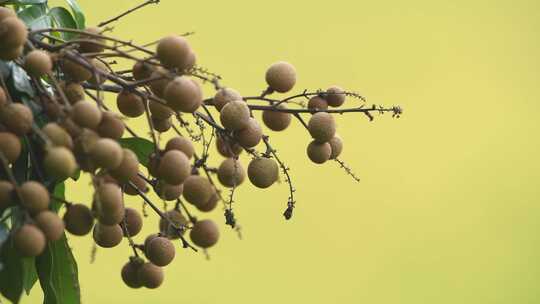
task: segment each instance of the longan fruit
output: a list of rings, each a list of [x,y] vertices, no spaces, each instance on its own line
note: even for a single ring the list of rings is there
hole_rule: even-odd
[[[43,233],[48,241],[56,241],[60,239],[64,233],[65,225],[61,218],[55,213],[49,210],[45,210],[37,214],[34,219],[36,224]]]
[[[76,138],[75,136],[74,147],[74,154],[81,169],[86,172],[94,172],[97,168],[89,154],[96,142],[100,139],[99,135],[95,132],[89,129],[84,128]]]
[[[151,234],[146,237],[144,243],[144,247],[148,247],[150,242],[155,238],[160,236],[158,235],[160,234],[155,233],[153,234]]]
[[[217,92],[213,99],[213,103],[216,109],[219,111],[229,102],[234,101],[243,101],[242,97],[239,92],[231,88],[222,88],[217,91]]]
[[[260,157],[254,159],[249,163],[247,171],[249,179],[253,185],[259,188],[267,188],[271,186],[275,182],[276,182],[279,176],[279,168],[277,162],[269,158],[264,157]]]
[[[216,208],[219,201],[219,197],[217,193],[214,188],[214,191],[211,197],[210,198],[205,204],[201,205],[197,205],[196,207],[199,211],[204,212],[210,212],[214,210]]]
[[[177,185],[182,183],[190,176],[191,168],[188,157],[182,152],[175,150],[170,150],[165,153],[162,157],[159,164],[158,173],[159,177],[163,179],[167,183],[173,185]]]
[[[97,131],[100,136],[111,139],[118,140],[122,137],[125,130],[125,124],[117,114],[112,112],[106,111],[108,112],[103,112],[102,118],[100,123],[98,126]]]
[[[227,157],[232,157],[240,155],[243,150],[242,146],[241,146],[236,142],[229,140],[222,136],[217,135],[216,140],[216,147],[218,151],[222,156]]]
[[[156,184],[155,190],[157,195],[162,199],[166,201],[171,201],[175,200],[179,198],[183,192],[183,184],[175,185],[168,184],[162,181],[161,181]]]
[[[195,152],[195,150],[192,141],[184,137],[180,136],[176,136],[167,141],[165,148],[165,151],[176,150],[183,152],[190,160],[192,158]]]
[[[190,58],[191,48],[187,40],[183,37],[175,35],[171,35],[161,39],[157,46],[156,53],[157,57],[164,66],[177,68],[181,70],[188,68],[191,63],[190,60],[193,60]]]
[[[114,178],[123,183],[125,183],[135,177],[139,171],[139,161],[136,155],[130,149],[124,148],[123,153],[122,161],[118,167],[114,169],[109,171],[109,172]]]
[[[28,35],[28,31],[26,26],[24,22],[17,17],[13,16],[14,17],[8,17],[0,22],[0,40],[2,43],[2,48],[9,49],[20,47],[24,44],[26,40]]]
[[[152,117],[152,122],[154,130],[161,133],[167,132],[172,126],[172,121],[171,117],[164,119],[159,119],[155,117]]]
[[[97,86],[102,84],[106,82],[107,78],[98,71],[105,72],[109,72],[109,68],[106,64],[99,60],[93,60],[92,62],[94,67],[97,71],[93,72],[92,70],[92,75],[90,79],[88,79],[88,82]]]
[[[14,185],[9,182],[0,180],[0,211],[2,211],[11,206],[14,204]]]
[[[324,95],[325,100],[327,101],[329,106],[334,107],[338,107],[342,105],[345,102],[346,96],[343,89],[337,86],[331,86],[326,92]]]
[[[87,41],[80,41],[79,44],[81,53],[101,53],[106,48],[103,44],[107,43],[105,39],[92,36],[89,36],[84,34],[80,34],[78,39],[83,39]],[[101,35],[102,31],[99,27],[90,27],[83,30],[87,33],[97,35]]]
[[[218,179],[223,186],[231,188],[237,186],[241,185],[245,178],[245,173],[241,163],[233,158],[227,158],[221,163],[218,169]]]
[[[95,164],[100,167],[106,169],[113,170],[117,168],[121,164],[123,156],[123,148],[114,140],[107,138],[102,138],[97,141],[89,152]]]
[[[308,102],[308,109],[315,110],[327,110],[328,108],[328,102],[323,98],[319,96],[313,96]]]
[[[163,97],[163,96],[165,89],[171,80],[170,80],[169,76],[169,72],[163,68],[159,67],[154,71],[153,71],[150,78],[155,79],[153,78],[157,79],[150,82],[149,81],[149,85],[152,91],[155,95],[159,97]]]
[[[44,158],[43,163],[44,168],[47,173],[56,178],[60,180],[66,179],[74,174],[78,167],[75,157],[72,152],[68,149],[61,146],[57,146],[48,149]]]
[[[248,105],[244,101],[238,100],[234,100],[229,102],[221,109],[220,116],[220,120],[222,124],[226,129],[234,131],[243,129],[247,127],[249,123],[250,115],[250,111]]]
[[[142,229],[143,224],[143,220],[141,216],[138,211],[133,208],[125,208],[125,218],[123,223],[125,223],[125,227],[130,237],[136,236]],[[124,232],[124,236],[128,236],[125,234]]]
[[[83,88],[81,84],[74,82],[70,82],[62,85],[61,87],[66,97],[71,104],[75,104],[79,101],[84,100],[85,96],[84,88]]]
[[[244,147],[249,148],[256,147],[262,139],[263,134],[262,129],[258,121],[253,118],[249,118],[248,125],[243,129],[233,132],[234,137],[239,144]]]
[[[3,88],[0,87],[0,107],[2,107],[6,105],[7,103],[7,96]]]
[[[188,55],[185,66],[183,70],[187,70],[191,69],[195,67],[197,61],[197,57],[195,53],[196,52],[191,51],[190,52]]]
[[[96,211],[99,222],[105,225],[112,225],[119,224],[123,219],[125,215],[125,210],[120,187],[114,184],[110,183],[105,183],[98,186],[95,193],[94,205],[93,206],[95,211]]]
[[[130,117],[138,117],[145,113],[145,107],[143,99],[139,96],[132,92],[126,90],[122,90],[117,96],[117,106],[119,111],[124,115]]]
[[[190,232],[190,237],[193,243],[198,246],[202,248],[207,248],[211,247],[216,244],[219,239],[219,230],[217,225],[211,220],[207,219],[201,220],[196,222]]]
[[[65,75],[70,79],[75,82],[83,82],[89,80],[93,75],[92,71],[83,66],[76,62],[68,59],[62,60],[62,69]],[[94,60],[88,60],[88,63],[93,64]]]
[[[9,17],[16,17],[16,12],[11,9],[4,7],[0,7],[0,22],[4,20]]]
[[[142,265],[138,270],[137,275],[138,273],[138,279],[142,284],[145,288],[154,289],[158,287],[163,283],[164,277],[163,270],[159,267],[151,263],[147,262]]]
[[[139,279],[138,274],[139,269],[142,264],[131,261],[127,262],[122,268],[121,273],[121,277],[123,281],[128,287],[136,289],[142,287],[142,284]]]
[[[50,201],[49,191],[40,183],[35,181],[27,181],[22,184],[19,189],[21,204],[26,210],[32,214],[36,214],[40,212],[48,209]]]
[[[5,157],[9,163],[13,163],[17,160],[20,155],[22,148],[19,138],[12,133],[6,132],[0,132],[0,151]]]
[[[149,108],[153,118],[160,119],[166,119],[170,118],[173,114],[174,113],[169,107],[164,104],[151,100],[149,102]]]
[[[98,223],[94,226],[93,233],[93,238],[96,244],[101,247],[106,248],[111,248],[117,246],[121,241],[123,237],[123,232],[121,227],[117,224],[111,225],[106,225]]]
[[[69,134],[66,130],[56,123],[51,122],[43,126],[41,130],[47,137],[51,141],[53,145],[58,146],[62,146],[72,150],[74,146],[73,140]]]
[[[24,49],[23,45],[18,47],[10,48],[0,48],[0,59],[6,61],[11,61],[16,59],[22,56],[23,54]]]
[[[31,109],[27,106],[20,103],[10,103],[0,109],[0,119],[5,127],[10,131],[20,136],[27,134],[32,128],[33,119],[33,115]]]
[[[31,75],[37,77],[41,77],[46,75],[52,72],[53,63],[48,53],[44,51],[38,50],[34,50],[29,53],[25,56],[24,66],[27,72]]]
[[[281,61],[277,62],[270,66],[266,72],[266,81],[270,88],[275,91],[281,93],[285,93],[291,90],[294,86],[296,82],[296,72],[295,68],[291,64],[286,62]]]
[[[330,144],[332,152],[331,153],[330,159],[336,159],[341,153],[343,149],[343,142],[341,138],[336,134],[328,143]]]
[[[144,193],[146,193],[149,191],[149,187],[147,185],[146,181],[137,174],[130,179],[130,180],[136,187]],[[138,196],[138,192],[130,186],[126,186],[124,189],[124,193],[128,195],[134,196]]]
[[[71,112],[71,117],[75,123],[79,125],[80,127],[92,129],[96,129],[101,121],[102,117],[102,112],[96,104],[86,101],[82,100],[73,105]]]
[[[181,235],[185,233],[185,230],[181,230],[181,231],[177,229],[166,220],[160,217],[159,224],[159,229],[160,233],[170,239],[179,239]],[[180,211],[174,209],[166,212],[163,214],[178,228],[186,226],[190,223],[189,222]]]
[[[314,140],[308,145],[307,150],[307,154],[311,161],[317,164],[321,164],[325,162],[330,159],[330,158],[332,151],[330,144],[328,142],[320,143]]]
[[[145,248],[145,254],[149,261],[155,265],[162,267],[168,265],[174,259],[175,255],[175,248],[172,242],[166,238],[158,236],[152,239]]]
[[[174,110],[189,113],[195,112],[202,104],[203,100],[203,96],[201,88],[199,84],[186,76],[180,76],[169,82],[164,91],[163,97],[167,101],[167,105]]]
[[[336,131],[336,125],[333,117],[331,114],[324,112],[319,112],[314,114],[313,114],[308,123],[308,130],[312,137],[318,142],[328,142],[335,135]]]
[[[270,129],[274,131],[282,131],[286,129],[290,124],[293,116],[289,113],[280,112],[276,111],[266,110],[262,114],[262,118],[265,125]],[[288,109],[283,103],[277,106],[278,109]]]
[[[190,175],[184,182],[183,197],[190,203],[196,206],[199,205],[204,205],[210,199],[212,195],[214,190],[212,184],[205,177],[198,175]]]
[[[154,71],[153,67],[149,64],[142,61],[137,61],[134,65],[132,69],[132,74],[134,79],[139,81],[140,80],[146,79],[151,77],[152,72]]]
[[[17,230],[13,236],[14,245],[19,254],[26,257],[34,257],[40,255],[45,249],[46,244],[46,240],[45,236],[42,231],[35,226],[29,224],[25,224]]]
[[[63,217],[65,225],[65,229],[70,233],[74,235],[81,236],[88,234],[92,229],[94,223],[94,219],[91,211],[86,205],[80,204],[73,204],[67,206],[67,210]]]

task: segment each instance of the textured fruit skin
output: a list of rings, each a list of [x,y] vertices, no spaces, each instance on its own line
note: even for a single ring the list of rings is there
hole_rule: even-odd
[[[25,224],[17,230],[13,236],[14,245],[18,253],[23,256],[28,257],[34,257],[40,255],[44,251],[46,244],[46,240],[45,236],[42,231],[37,228],[35,225]]]
[[[25,59],[24,66],[27,72],[31,75],[37,77],[41,77],[46,75],[52,72],[53,64],[51,59],[49,55],[44,51],[38,50],[34,50],[26,55]]]
[[[316,141],[313,141],[308,145],[307,150],[307,154],[311,161],[317,164],[321,164],[325,162],[330,158],[332,151],[330,144],[326,142],[324,143],[320,143]]]
[[[170,117],[165,119],[159,119],[155,117],[152,117],[152,121],[154,130],[161,133],[167,132],[172,126],[172,120]]]
[[[14,205],[14,189],[13,185],[9,182],[5,181],[0,181],[0,211],[2,211],[9,207]]]
[[[173,112],[170,108],[165,105],[155,101],[151,100],[149,102],[149,108],[153,118],[160,119],[166,119],[172,116]]]
[[[234,131],[243,129],[247,127],[249,123],[250,116],[250,112],[249,108],[245,102],[237,100],[229,102],[221,109],[220,116],[220,120],[222,124],[226,129]]]
[[[294,86],[296,82],[296,71],[294,67],[289,63],[281,61],[273,64],[268,69],[265,77],[267,83],[271,89],[277,92],[284,93],[290,91]]]
[[[253,185],[259,188],[267,188],[271,186],[275,182],[276,182],[279,176],[279,168],[277,163],[272,159],[264,157],[260,157],[252,160],[249,164],[247,171],[249,179]]]
[[[57,123],[51,122],[42,127],[42,131],[55,146],[61,146],[65,147],[69,149],[73,149],[73,141],[70,135],[61,127]]]
[[[159,226],[160,233],[170,239],[179,239],[180,237],[185,231],[180,232],[172,225],[166,220],[160,217]],[[178,211],[173,209],[165,212],[165,216],[173,223],[178,227],[189,225],[189,221],[185,218],[183,214]]]
[[[18,103],[12,103],[7,105],[0,109],[0,119],[6,128],[10,131],[14,133],[19,136],[25,135],[27,133],[31,130],[33,121],[33,115],[31,110],[26,106],[22,104]]]
[[[125,130],[125,126],[123,122],[117,114],[112,112],[103,112],[102,118],[100,123],[98,126],[97,131],[99,135],[106,138],[110,138],[115,140],[119,140],[122,137]]]
[[[205,177],[198,175],[191,175],[185,180],[184,184],[183,197],[190,203],[196,206],[200,205],[204,205],[209,200],[213,193],[213,188],[211,183]]]
[[[92,72],[81,65],[73,61],[69,60],[63,60],[62,63],[62,69],[68,78],[75,82],[83,82],[89,80],[92,76]],[[91,60],[87,63],[93,64],[93,60]]]
[[[50,148],[47,152],[43,161],[43,165],[46,172],[52,176],[58,179],[62,180],[72,176],[74,174],[78,167],[76,160],[73,154],[70,150],[65,147],[56,147]]]
[[[96,244],[101,247],[106,248],[111,248],[117,246],[122,241],[123,235],[122,228],[118,225],[104,225],[99,223],[94,226],[93,234],[93,238]]]
[[[213,221],[206,219],[208,220],[202,220],[196,222],[190,232],[190,237],[193,243],[198,246],[202,248],[207,248],[211,247],[216,244],[219,239],[219,230],[217,225]]]
[[[138,175],[133,176],[130,180],[136,187],[144,193],[146,193],[150,190],[145,180],[142,178],[137,174]],[[124,193],[128,195],[134,196],[138,196],[138,192],[130,186],[126,186],[124,189]]]
[[[332,153],[331,151],[330,159],[334,159],[338,157],[341,153],[343,149],[343,142],[341,138],[337,135],[335,135],[328,143],[330,144]]]
[[[140,288],[143,286],[139,279],[138,275],[138,271],[141,265],[137,263],[133,262],[130,261],[124,265],[121,271],[121,277],[123,281],[128,287],[136,289],[136,288]]]
[[[77,123],[80,127],[92,129],[96,129],[100,123],[102,118],[102,113],[96,104],[86,101],[79,101],[72,107],[71,112],[71,117],[75,123]]]
[[[202,105],[203,97],[201,88],[199,84],[186,76],[175,77],[173,81],[169,82],[164,91],[164,98],[167,102],[167,105],[173,109],[173,110],[188,113],[193,113]]]
[[[164,277],[163,272],[161,268],[151,263],[147,262],[142,265],[138,270],[138,278],[144,287],[151,289],[154,289],[158,287],[163,283]]]
[[[154,70],[153,70],[152,66],[142,61],[139,61],[134,64],[132,71],[133,78],[136,80],[140,80],[149,78]]]
[[[234,132],[234,137],[240,145],[247,148],[251,148],[257,146],[262,139],[263,134],[262,129],[258,121],[253,118],[249,118],[249,122],[247,126],[243,129]]]
[[[109,172],[114,178],[123,183],[125,183],[134,178],[137,174],[139,170],[139,162],[135,153],[130,150],[126,148],[122,150],[123,154],[122,161],[118,167],[114,169]]]
[[[142,98],[135,94],[129,91],[123,90],[117,96],[117,106],[119,111],[124,115],[130,117],[138,117],[145,113],[145,106]]]
[[[14,163],[18,158],[21,152],[22,147],[19,138],[12,133],[6,132],[0,132],[0,151],[5,157],[9,163]]]
[[[262,115],[263,122],[268,128],[274,131],[282,131],[286,129],[290,125],[292,118],[291,114],[282,112],[265,110]],[[276,107],[279,109],[288,109],[283,103]]]
[[[135,236],[142,230],[143,222],[142,218],[138,211],[132,208],[125,208],[125,218],[123,223],[125,223],[125,227],[130,237]],[[124,236],[128,236],[125,234],[124,232]]]
[[[27,28],[23,21],[16,17],[8,17],[0,22],[0,41],[2,41],[2,48],[6,49],[10,49],[20,47],[24,44],[27,38],[28,34]]]
[[[160,161],[158,171],[159,177],[163,179],[167,183],[173,185],[178,185],[184,182],[190,175],[191,171],[191,168],[188,157],[182,152],[176,150],[172,150],[166,152],[162,157]]]
[[[308,103],[308,109],[317,110],[327,110],[328,108],[328,102],[323,98],[319,96],[315,96],[311,98],[310,99]]]
[[[157,266],[163,267],[171,263],[175,256],[175,248],[172,242],[166,238],[162,237],[154,237],[148,244],[145,248],[145,252],[146,256],[150,262]]]
[[[90,156],[91,154],[93,160],[96,165],[102,168],[111,170],[115,169],[120,166],[123,158],[123,150],[121,146],[114,140],[107,138],[102,138],[97,141],[90,151]]]
[[[216,94],[213,99],[213,103],[215,107],[218,111],[221,111],[224,106],[228,103],[232,101],[243,101],[242,97],[239,92],[231,88],[220,88]]]
[[[11,9],[3,7],[0,7],[0,22],[4,20],[9,17],[16,17],[16,13]]]
[[[89,41],[81,41],[79,44],[81,53],[99,53],[103,51],[105,47],[102,44],[106,43],[104,39],[90,36],[82,34],[81,33],[77,39],[91,40]],[[97,27],[90,27],[83,30],[87,33],[97,35],[101,34],[101,30]]]
[[[223,186],[231,188],[242,184],[245,178],[245,173],[243,167],[239,161],[232,158],[227,159],[223,160],[218,169],[218,179]]]
[[[64,233],[65,225],[61,218],[55,213],[51,211],[47,210],[42,212],[41,212],[35,216],[35,223],[44,234],[48,241],[56,241],[60,239]]]
[[[33,181],[27,181],[22,184],[19,189],[19,192],[21,200],[21,205],[28,211],[32,214],[36,214],[40,212],[48,209],[50,200],[49,193],[45,187],[41,184],[37,182]]]
[[[157,46],[156,55],[163,65],[180,69],[181,70],[189,68],[192,59],[190,56],[191,49],[187,40],[180,36],[175,35],[171,35],[161,39]]]
[[[320,112],[313,114],[308,123],[308,128],[309,132],[315,141],[320,142],[320,143],[324,142],[328,142],[334,136],[336,132],[336,125],[333,117],[331,114],[324,112]]]
[[[237,143],[230,140],[228,140],[221,136],[217,136],[216,139],[216,147],[219,153],[223,156],[228,158],[240,155],[243,150],[242,146],[241,146]]]
[[[216,208],[219,201],[219,197],[217,193],[214,188],[214,192],[210,198],[205,204],[201,205],[197,205],[196,207],[199,211],[204,212],[210,212],[214,210]]]
[[[327,101],[329,106],[334,107],[338,107],[342,105],[345,101],[346,97],[343,89],[337,86],[333,86],[328,89],[324,95],[325,100]]]
[[[66,230],[70,233],[74,235],[81,236],[88,234],[92,229],[94,223],[94,219],[91,211],[87,206],[80,204],[73,204],[67,208],[67,210],[63,217],[64,222]]]
[[[195,150],[192,141],[184,137],[180,136],[177,136],[172,138],[167,142],[165,147],[165,151],[176,150],[183,152],[190,160],[192,158],[195,152]]]
[[[96,190],[94,203],[94,207],[97,214],[99,222],[105,225],[112,225],[119,224],[123,219],[125,215],[125,211],[123,202],[122,198],[121,189],[117,185],[110,183],[106,183],[98,186]]]
[[[85,96],[84,89],[79,83],[74,82],[70,82],[62,85],[62,89],[63,89],[65,95],[70,103],[73,104],[77,103],[79,101],[84,100]]]
[[[158,182],[155,188],[156,194],[162,199],[166,201],[171,201],[175,200],[179,198],[183,192],[183,184],[176,185],[172,185],[161,181],[159,182]]]

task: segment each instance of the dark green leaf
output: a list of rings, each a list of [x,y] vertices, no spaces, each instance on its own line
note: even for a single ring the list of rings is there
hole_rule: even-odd
[[[80,168],[78,169],[77,170],[71,178],[72,179],[75,181],[76,181],[80,178],[81,174],[81,172]]]
[[[85,21],[85,17],[82,10],[77,1],[78,0],[66,0],[66,1],[69,5],[72,11],[75,18],[75,20],[79,29],[84,29],[86,28]]]
[[[5,4],[25,5],[38,4],[44,4],[48,1],[46,0],[11,0],[13,1],[9,1]]]
[[[77,29],[77,24],[75,20],[69,11],[63,7],[55,7],[50,9],[48,14],[53,20],[57,27],[66,28],[70,28]],[[74,33],[69,33],[61,33],[61,37],[66,40],[70,40],[74,37]]]
[[[26,23],[28,27],[34,30],[52,27],[52,22],[51,18],[47,14],[47,6],[44,4],[35,4],[37,5],[32,5],[25,8],[22,11],[18,12],[18,16]]]
[[[24,69],[17,65],[12,65],[11,67],[12,81],[14,88],[20,93],[24,93],[31,97],[35,97],[35,93],[30,81],[28,75]]]
[[[64,198],[65,196],[65,183],[58,183],[54,189],[53,195],[56,197],[60,198]],[[59,212],[58,211],[61,207],[63,204],[63,203],[56,200],[51,200],[51,210],[55,212]]]
[[[38,278],[37,271],[36,273],[35,259],[33,258],[21,258],[22,267],[23,275],[23,287],[26,292],[27,296],[29,294],[32,288],[36,282]]]
[[[36,281],[37,276],[34,264],[34,258],[23,258],[17,253],[12,241],[8,241],[1,249],[0,258],[4,267],[0,272],[0,291],[2,295],[14,303],[18,303],[23,291],[25,289],[28,293]]]
[[[139,161],[143,166],[147,167],[149,159],[150,154],[154,151],[154,145],[151,141],[141,138],[123,138],[118,141],[122,147],[129,149],[136,154]]]

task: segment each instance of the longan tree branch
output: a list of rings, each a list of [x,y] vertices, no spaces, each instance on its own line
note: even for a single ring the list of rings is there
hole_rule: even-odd
[[[153,4],[159,4],[161,0],[149,0],[145,2],[122,13],[108,20],[102,22],[98,24],[98,27],[102,27],[113,22],[117,21],[123,17],[131,13],[148,5]]]

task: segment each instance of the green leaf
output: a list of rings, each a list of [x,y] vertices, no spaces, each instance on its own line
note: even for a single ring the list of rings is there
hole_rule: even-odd
[[[24,258],[19,255],[14,247],[13,242],[10,240],[1,248],[0,257],[4,267],[0,272],[0,291],[2,295],[14,303],[18,303],[24,289],[29,292],[36,281],[37,276],[34,264],[34,258]]]
[[[56,197],[60,198],[64,198],[65,196],[65,183],[60,183],[55,186],[53,194]],[[55,200],[51,200],[51,210],[55,212],[59,212],[57,211],[62,207],[63,203]]]
[[[73,13],[78,28],[80,29],[84,29],[86,28],[85,21],[85,17],[82,10],[77,1],[78,0],[66,0],[66,1],[69,5]]]
[[[26,5],[39,4],[43,4],[47,3],[47,0],[11,0],[1,4],[20,5]]]
[[[19,93],[24,93],[31,97],[35,97],[35,92],[33,88],[29,79],[28,75],[24,69],[17,65],[12,65],[11,67],[12,83],[14,87],[18,92]]]
[[[46,4],[36,4],[27,7],[18,13],[19,18],[23,20],[30,29],[35,30],[52,27],[52,20],[47,14],[47,8]]]
[[[31,257],[33,258],[21,258],[22,267],[23,275],[23,287],[26,292],[27,296],[29,294],[32,288],[35,284],[38,278],[35,265],[35,258]]]
[[[129,149],[135,153],[139,161],[143,166],[148,167],[149,156],[154,152],[154,144],[150,141],[146,139],[142,138],[123,138],[119,140],[119,144],[123,147]]]
[[[63,7],[55,7],[50,9],[48,14],[53,20],[57,27],[66,28],[70,28],[77,29],[77,24],[75,20],[69,11]],[[75,35],[72,33],[67,33],[61,32],[61,37],[66,40],[72,39]]]

